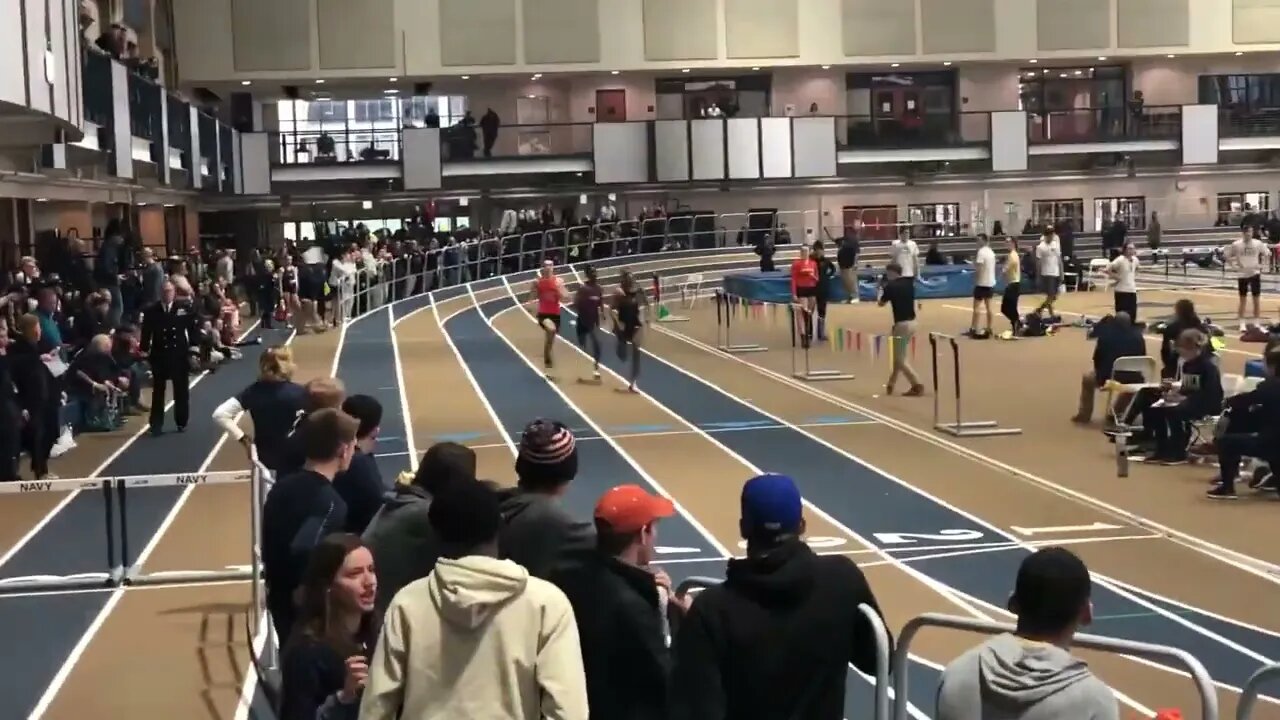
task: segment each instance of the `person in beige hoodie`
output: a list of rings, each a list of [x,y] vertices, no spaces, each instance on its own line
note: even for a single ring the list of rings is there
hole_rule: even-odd
[[[586,684],[576,620],[567,597],[551,583],[534,577],[514,562],[497,559],[497,538],[500,521],[498,499],[491,489],[476,481],[455,483],[433,499],[428,518],[442,543],[443,555],[429,576],[409,584],[396,594],[387,610],[360,707],[359,720],[585,720],[588,716]]]

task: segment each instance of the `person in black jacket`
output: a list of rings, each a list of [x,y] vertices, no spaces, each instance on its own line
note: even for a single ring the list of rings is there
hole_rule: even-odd
[[[766,232],[756,245],[755,252],[759,257],[759,268],[761,272],[772,272],[776,269],[773,258],[776,252],[776,247],[772,236]]]
[[[18,472],[19,438],[18,430],[23,424],[16,389],[11,371],[11,359],[8,355],[8,347],[10,343],[8,322],[6,316],[0,315],[0,427],[10,429],[0,433],[0,482],[10,482],[20,480]]]
[[[1078,410],[1072,421],[1083,425],[1092,422],[1095,395],[1113,379],[1112,369],[1117,359],[1124,357],[1141,357],[1146,355],[1145,341],[1141,331],[1133,325],[1131,317],[1127,313],[1121,312],[1113,316],[1104,317],[1094,328],[1096,342],[1092,359],[1092,369],[1082,376]],[[1114,379],[1121,383],[1140,383],[1143,379],[1130,373],[1123,373]]]
[[[1273,347],[1264,354],[1265,378],[1253,391],[1235,396],[1226,401],[1227,431],[1216,441],[1220,471],[1219,481],[1206,495],[1213,499],[1233,499],[1237,496],[1234,485],[1243,457],[1255,457],[1269,464],[1271,474],[1270,479],[1254,487],[1270,490],[1276,489],[1276,473],[1280,471],[1280,347]]]
[[[849,662],[868,675],[875,672],[876,646],[872,627],[858,606],[865,603],[879,615],[879,608],[863,573],[845,556],[817,556],[801,538],[805,528],[800,493],[790,477],[768,473],[749,480],[742,491],[740,529],[747,542],[747,558],[730,560],[725,583],[698,594],[675,637],[672,679],[673,717],[679,720],[743,718],[758,720],[838,720],[844,716],[844,699]]]
[[[1175,347],[1177,339],[1185,330],[1194,329],[1206,334],[1210,333],[1208,328],[1198,315],[1195,305],[1191,300],[1183,298],[1176,301],[1174,308],[1174,318],[1166,324],[1161,333],[1162,339],[1160,353],[1160,358],[1162,362],[1162,378],[1172,378],[1176,375],[1178,359],[1178,354]]]
[[[595,507],[596,550],[580,562],[553,573],[551,580],[565,593],[573,607],[577,621],[587,683],[588,703],[593,716],[618,720],[668,720],[670,660],[667,641],[670,625],[666,611],[686,606],[688,599],[670,597],[670,581],[648,566],[655,556],[657,522],[675,512],[670,499],[650,495],[637,485],[623,485],[607,491]]]
[[[174,416],[179,433],[185,431],[189,418],[189,397],[190,367],[188,357],[189,348],[200,344],[199,317],[189,302],[177,301],[174,283],[166,281],[162,286],[161,303],[146,310],[142,327],[141,350],[149,356],[153,379],[152,395],[150,406],[150,427],[153,435],[162,434],[164,424],[166,385],[173,384]]]
[[[305,442],[305,429],[312,414],[325,408],[336,409],[340,408],[346,397],[345,385],[337,378],[323,377],[308,381],[304,386],[304,397],[301,410],[295,415],[292,426],[283,442],[283,447],[277,458],[279,466],[271,468],[279,475],[285,475],[301,469],[306,461]]]
[[[52,448],[59,434],[59,413],[61,402],[61,389],[46,363],[56,357],[58,349],[42,336],[39,320],[33,313],[19,316],[17,323],[17,333],[12,346],[8,348],[13,383],[17,391],[20,410],[25,420],[22,429],[22,443],[29,455],[34,479],[57,479],[49,473],[48,463]]]
[[[355,445],[359,422],[338,410],[327,409],[314,412],[303,431],[303,443],[307,460],[302,469],[279,479],[268,493],[262,512],[262,556],[267,592],[267,603],[282,647],[288,639],[296,618],[295,593],[312,551],[326,535],[341,531],[346,521],[346,505],[332,486],[334,478],[348,467]]]
[[[1165,391],[1161,402],[1157,402],[1143,411],[1143,426],[1154,438],[1156,445],[1151,461],[1164,464],[1178,464],[1187,462],[1190,426],[1193,421],[1219,413],[1224,397],[1221,374],[1216,358],[1208,348],[1208,337],[1197,329],[1188,329],[1177,338],[1176,349],[1182,361],[1178,381],[1165,380]]]
[[[384,409],[377,399],[367,395],[352,395],[343,402],[342,411],[359,421],[356,439],[356,449],[348,468],[334,479],[334,488],[347,505],[346,533],[363,534],[374,516],[382,506],[385,494],[390,489],[384,483],[374,454]]]
[[[813,243],[812,259],[817,263],[818,279],[816,290],[816,307],[817,321],[816,336],[819,341],[827,341],[826,322],[828,305],[832,286],[837,280],[839,273],[836,264],[824,254],[824,246],[822,241],[818,240]]]

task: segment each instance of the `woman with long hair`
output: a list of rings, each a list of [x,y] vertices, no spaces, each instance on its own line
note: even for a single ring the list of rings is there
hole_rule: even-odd
[[[288,436],[304,406],[306,395],[304,388],[292,380],[295,369],[291,349],[282,346],[267,349],[259,356],[259,376],[257,380],[235,396],[226,400],[215,409],[213,416],[215,423],[245,447],[246,451],[251,447],[257,447],[259,459],[265,467],[273,471],[281,470]],[[247,434],[239,426],[237,420],[246,411],[253,421],[254,435]]]
[[[342,533],[327,536],[312,550],[296,596],[299,614],[297,624],[285,646],[282,657],[279,720],[353,720],[358,716],[360,695],[368,678],[368,663],[377,635],[374,611],[377,585],[373,556],[358,536]]]
[[[617,342],[617,353],[620,360],[626,361],[629,344],[631,349],[628,392],[635,392],[642,352],[641,345],[644,316],[648,303],[645,293],[639,288],[631,272],[624,269],[621,274],[620,284],[612,303],[612,313],[614,321],[614,332]]]

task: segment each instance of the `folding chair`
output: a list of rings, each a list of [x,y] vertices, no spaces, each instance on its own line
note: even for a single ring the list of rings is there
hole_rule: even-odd
[[[1109,261],[1104,258],[1094,258],[1089,262],[1087,280],[1089,286],[1088,290],[1101,290],[1105,289],[1110,277],[1107,271],[1110,265]]]
[[[679,287],[683,306],[687,309],[692,309],[700,292],[705,276],[701,273],[691,273],[686,276]]]
[[[1122,383],[1112,380],[1106,384],[1108,408],[1112,415],[1113,423],[1118,427],[1123,426],[1123,418],[1129,407],[1127,402],[1122,412],[1117,408],[1116,397],[1119,393],[1128,396],[1131,400],[1143,389],[1160,387],[1160,365],[1156,358],[1149,356],[1128,356],[1115,359],[1112,370],[1112,378],[1121,373],[1137,373],[1143,378],[1141,383]]]

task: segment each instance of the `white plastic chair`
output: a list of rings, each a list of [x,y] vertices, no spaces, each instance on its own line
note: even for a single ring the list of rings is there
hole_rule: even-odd
[[[1106,385],[1108,407],[1112,413],[1115,425],[1120,425],[1128,408],[1128,402],[1123,410],[1117,407],[1116,395],[1124,395],[1132,398],[1140,391],[1147,388],[1160,387],[1160,365],[1156,358],[1149,356],[1127,356],[1116,359],[1112,368],[1112,381]],[[1113,380],[1118,373],[1137,373],[1143,378],[1141,383],[1120,383]]]
[[[691,273],[686,276],[679,287],[684,308],[691,309],[699,296],[704,279],[703,273]]]
[[[1230,398],[1243,393],[1245,385],[1245,378],[1241,375],[1228,373],[1222,375],[1222,383],[1224,394],[1224,398]]]
[[[1095,258],[1090,261],[1088,268],[1088,281],[1090,290],[1102,290],[1106,288],[1107,284],[1110,280],[1110,276],[1107,271],[1111,263],[1104,258]]]

